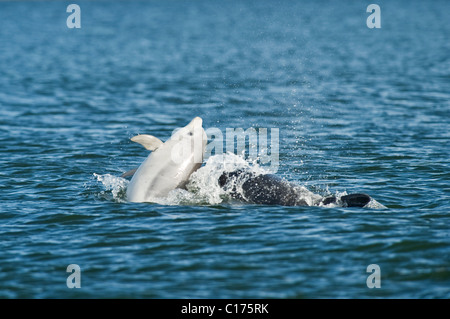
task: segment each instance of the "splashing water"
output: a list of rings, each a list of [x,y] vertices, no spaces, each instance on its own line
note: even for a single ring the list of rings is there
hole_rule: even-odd
[[[255,162],[248,162],[244,157],[232,153],[210,156],[205,164],[191,175],[186,185],[186,189],[178,189],[172,190],[165,198],[152,198],[151,202],[163,205],[217,205],[223,203],[229,203],[235,201],[232,197],[232,192],[243,193],[242,186],[246,179],[245,175],[235,178],[230,184],[230,186],[224,189],[219,184],[219,178],[224,173],[230,173],[239,170],[249,172],[255,176],[269,173],[266,169],[260,166]],[[126,202],[126,189],[129,181],[123,178],[108,174],[101,175],[94,173],[94,177],[103,184],[105,190],[99,194],[104,197],[112,196],[112,200],[119,202]],[[338,207],[342,206],[341,197],[347,195],[347,191],[334,193],[337,199],[336,203],[324,205],[320,203],[322,196],[314,193],[302,185],[295,186],[300,199],[301,199],[310,206],[317,205],[327,207]],[[385,207],[373,199],[365,206],[369,208],[381,209]]]
[[[129,182],[126,179],[109,174],[102,175],[94,173],[93,175],[98,181],[102,183],[105,189],[105,190],[98,194],[102,197],[108,197],[107,194],[111,193],[112,197],[112,200],[119,202],[126,202],[126,189]]]
[[[204,202],[213,205],[229,201],[231,200],[230,190],[224,189],[218,183],[220,177],[223,173],[232,172],[238,170],[243,170],[248,171],[256,175],[268,173],[264,169],[254,163],[250,163],[241,156],[236,155],[232,153],[228,153],[210,157],[205,165],[192,174],[186,186],[189,191],[193,193]],[[242,186],[243,181],[235,181],[238,189]]]

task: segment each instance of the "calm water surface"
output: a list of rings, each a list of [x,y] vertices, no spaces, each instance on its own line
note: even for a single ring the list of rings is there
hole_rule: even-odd
[[[120,1],[76,2],[81,6],[82,29],[67,29],[66,2],[0,2],[0,298],[450,298],[450,142],[450,27],[448,23],[449,1],[381,1],[382,29],[369,29],[366,25],[366,4],[356,2],[334,3],[329,2],[217,1]],[[186,125],[194,116],[202,116],[205,128],[278,128],[280,133],[279,175],[321,194],[367,192],[387,209],[259,206],[227,202],[213,203],[184,202],[164,204],[128,204],[124,195],[126,182],[116,176],[139,165],[149,153],[128,139],[141,132],[168,139],[175,128]],[[77,263],[81,268],[81,289],[68,289],[66,266]],[[381,268],[381,288],[368,289],[366,267],[375,263]]]

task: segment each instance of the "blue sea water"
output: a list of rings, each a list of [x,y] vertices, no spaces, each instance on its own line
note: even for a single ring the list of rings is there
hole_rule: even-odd
[[[377,1],[381,9],[381,29],[369,29],[366,24],[368,3],[357,1],[168,1],[76,1],[81,9],[81,29],[66,27],[68,1],[0,1],[0,298],[450,298],[450,143],[450,27],[448,23],[449,1]],[[149,153],[128,139],[141,132],[167,140],[175,128],[186,125],[195,115],[203,118],[204,128],[279,128],[279,175],[322,195],[361,192],[368,193],[386,209],[327,207],[289,207],[254,205],[225,201],[201,203],[187,199],[162,203],[127,203],[125,193],[127,181],[118,177],[124,172],[138,166]],[[67,288],[67,265],[76,263],[81,269],[81,288]],[[368,265],[380,265],[381,288],[367,288]]]

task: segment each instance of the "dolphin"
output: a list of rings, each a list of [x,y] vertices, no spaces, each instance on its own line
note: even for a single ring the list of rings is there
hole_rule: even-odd
[[[133,176],[127,188],[127,199],[131,202],[152,202],[156,198],[162,198],[167,196],[169,192],[177,188],[183,188],[188,181],[191,174],[199,168],[202,164],[207,142],[207,136],[202,126],[202,121],[201,117],[195,117],[188,125],[176,131],[165,143],[153,136],[146,134],[134,136],[131,140],[140,144],[152,152],[138,168],[125,173],[121,177]],[[223,172],[218,180],[218,184],[230,194],[232,198],[249,203],[267,205],[296,206],[322,206],[332,204],[347,207],[365,207],[372,199],[368,194],[358,193],[337,197],[333,195],[325,197],[315,194],[303,187],[272,174],[262,174],[258,175],[242,169],[230,172]]]
[[[123,174],[122,177],[133,176],[127,188],[127,200],[131,202],[152,202],[156,198],[163,198],[171,191],[175,189],[184,187],[191,174],[201,166],[207,142],[207,136],[202,126],[202,119],[196,116],[188,125],[177,130],[165,143],[153,136],[145,134],[134,136],[131,140],[142,145],[148,150],[152,151],[143,163],[135,170]]]
[[[223,172],[218,181],[220,187],[228,191],[232,198],[242,201],[255,204],[290,206],[320,206],[332,204],[347,207],[364,207],[372,200],[369,195],[362,193],[349,194],[338,198],[334,195],[325,197],[313,193],[305,188],[283,179],[273,174],[263,174],[259,175],[243,170],[238,170],[230,172]]]

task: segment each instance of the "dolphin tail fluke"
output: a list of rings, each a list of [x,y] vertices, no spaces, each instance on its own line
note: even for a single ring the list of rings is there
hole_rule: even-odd
[[[347,204],[347,207],[363,207],[369,203],[371,199],[369,195],[361,193],[357,193],[355,194],[351,194],[340,197],[343,202],[343,203]]]
[[[356,194],[351,194],[340,197],[340,201],[341,200],[343,205],[347,207],[363,207],[369,203],[371,199],[369,195],[361,193],[354,193]],[[337,200],[336,196],[331,196],[323,199],[322,202],[323,205],[334,204],[338,201]]]
[[[163,142],[159,139],[153,136],[144,134],[140,134],[131,138],[131,141],[138,143],[145,147],[148,150],[153,151],[155,150],[163,144]]]

